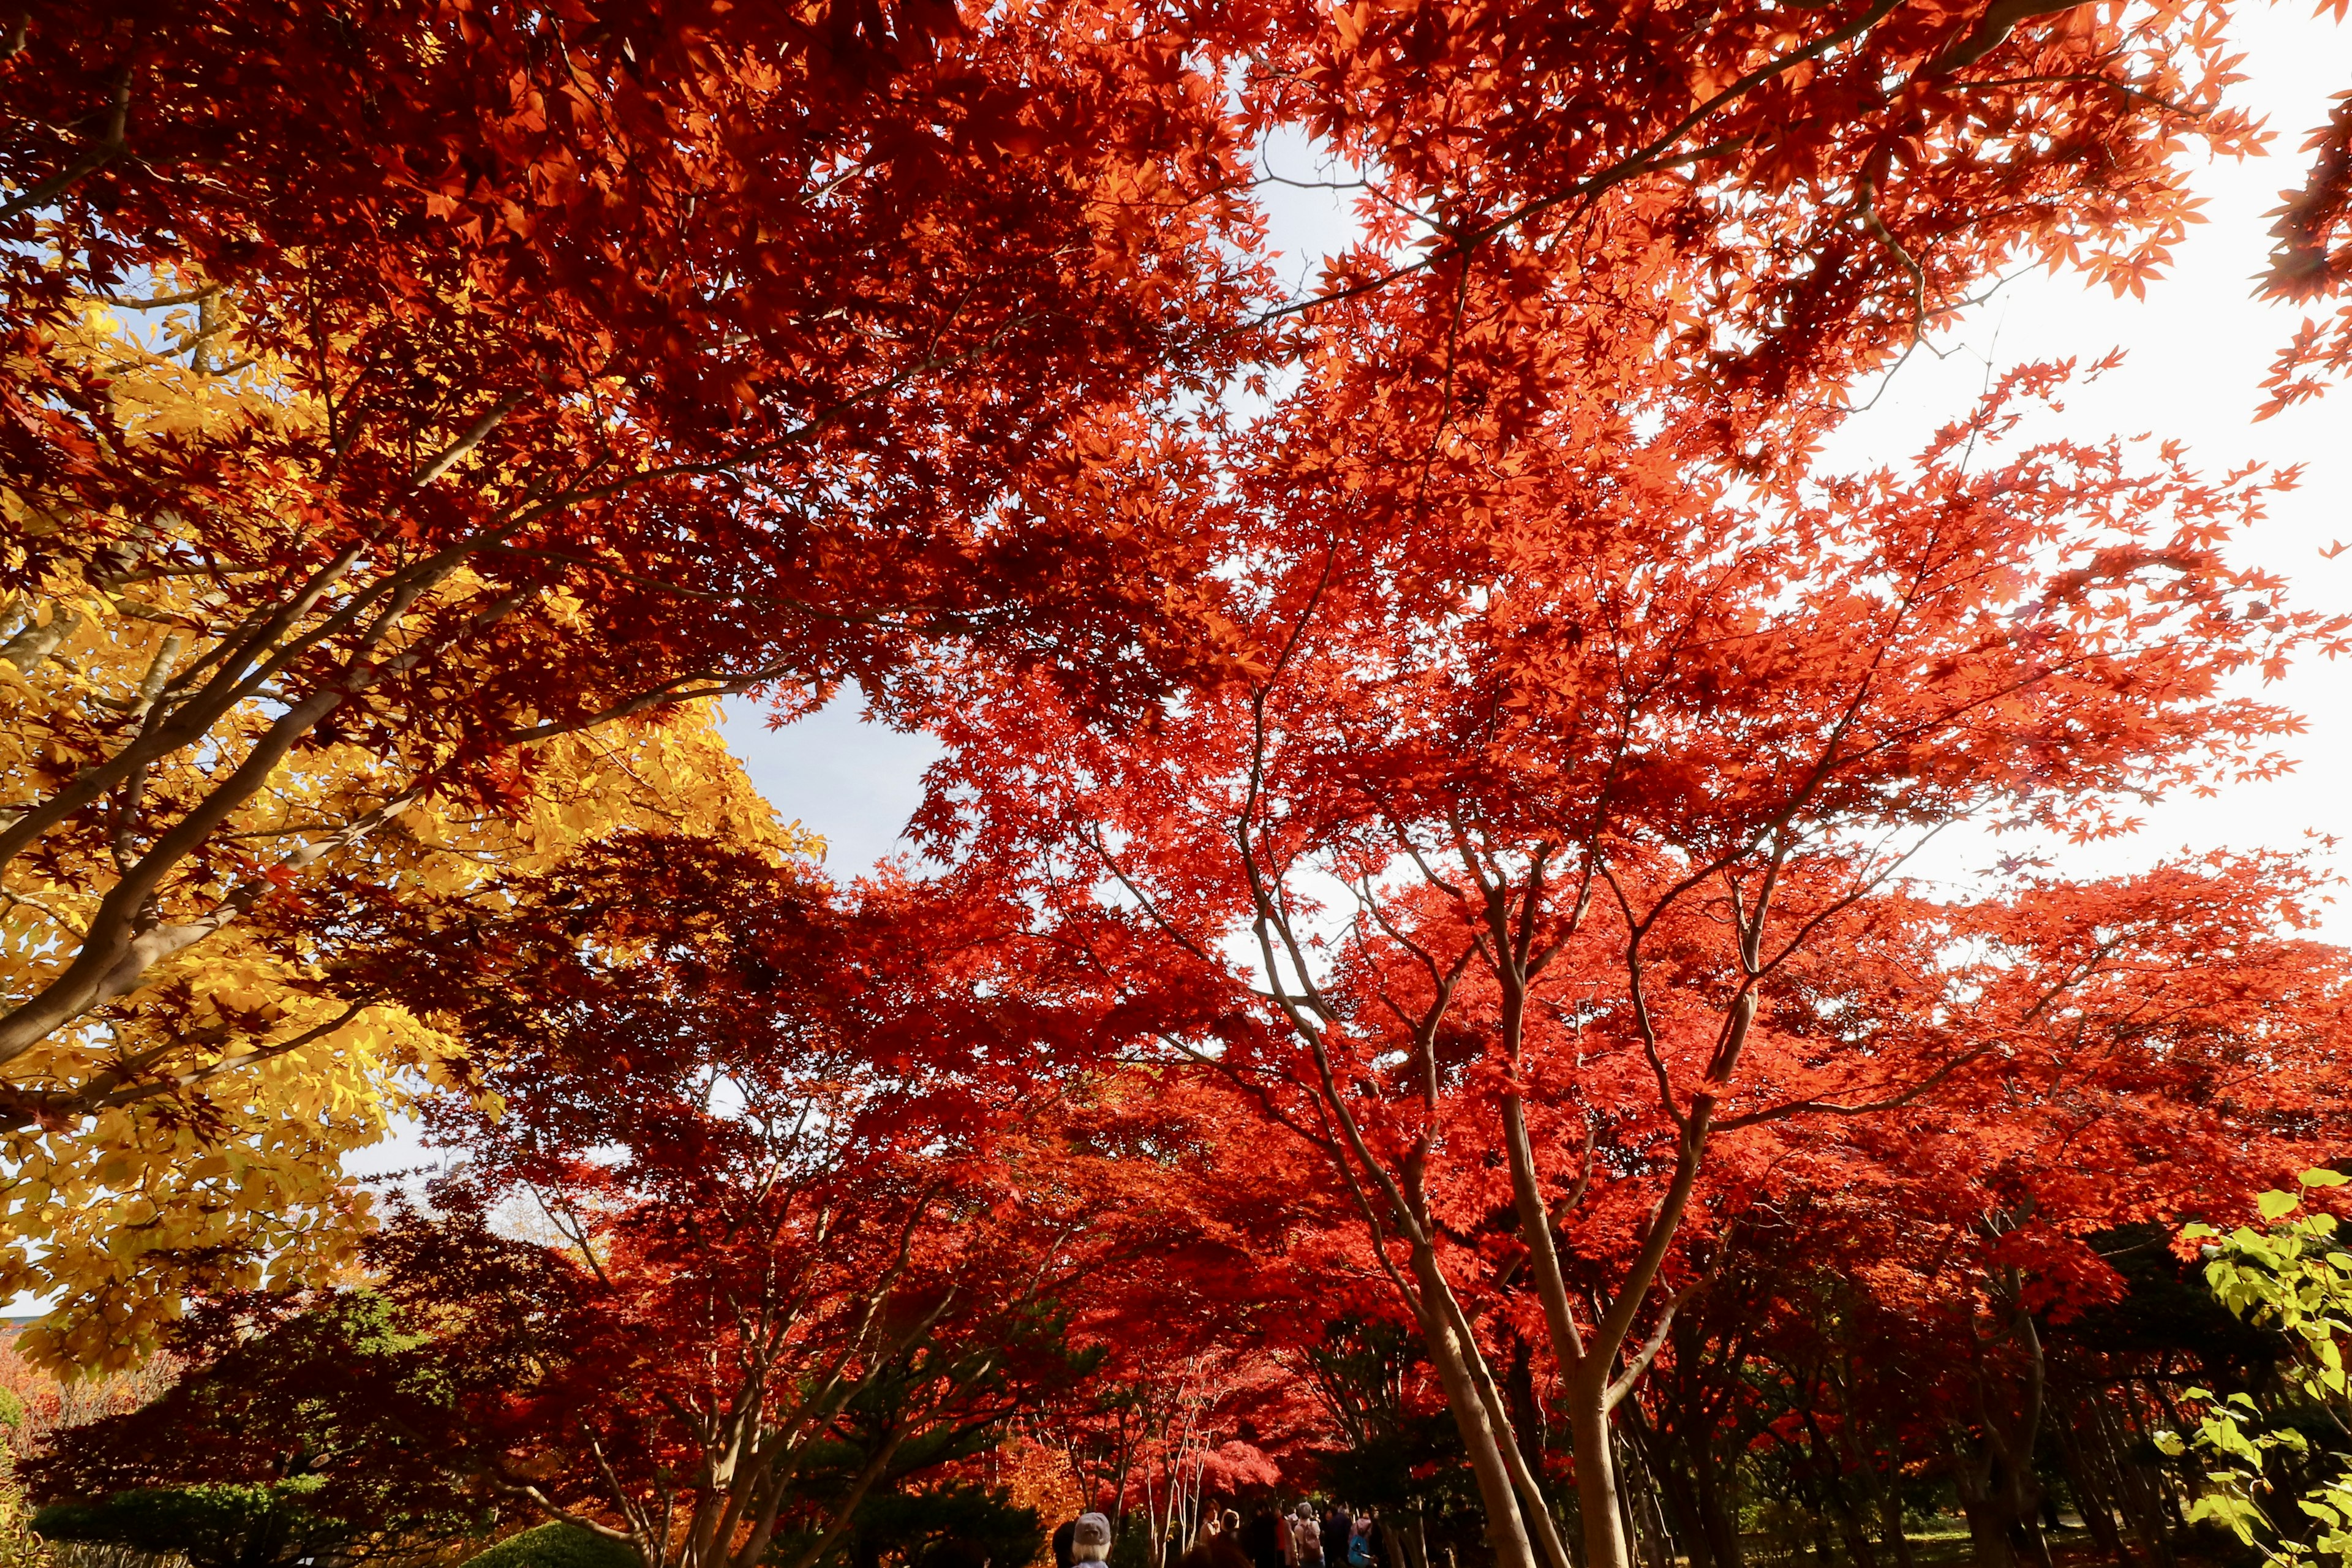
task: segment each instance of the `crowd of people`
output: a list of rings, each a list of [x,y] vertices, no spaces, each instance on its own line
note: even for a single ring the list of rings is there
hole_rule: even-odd
[[[1286,1512],[1268,1504],[1258,1509],[1246,1519],[1234,1508],[1209,1513],[1178,1561],[1178,1568],[1375,1568],[1388,1560],[1377,1514],[1370,1510],[1352,1510],[1345,1504],[1302,1500]],[[1108,1563],[1115,1532],[1110,1518],[1099,1512],[1087,1512],[1058,1527],[1053,1538],[1055,1568],[1081,1568]]]

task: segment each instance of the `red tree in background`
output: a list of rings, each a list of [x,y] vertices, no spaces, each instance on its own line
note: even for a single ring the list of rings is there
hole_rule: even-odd
[[[183,1394],[68,1444],[39,1478],[50,1490],[271,1479],[293,1424],[332,1504],[363,1519],[384,1507],[386,1444],[402,1457],[400,1496],[544,1511],[628,1543],[650,1568],[813,1562],[839,1546],[866,1500],[994,1447],[1013,1414],[1057,1399],[1097,1361],[1071,1324],[1109,1316],[1086,1278],[1150,1235],[1163,1268],[1180,1260],[1148,1204],[1151,1170],[1104,1170],[1108,1151],[1062,1103],[1057,1083],[1109,1033],[1094,988],[1024,934],[1022,911],[981,896],[885,883],[845,896],[810,866],[688,839],[635,837],[610,843],[517,896],[502,921],[465,901],[436,923],[389,894],[372,921],[363,889],[332,960],[352,982],[440,1016],[472,1047],[470,1097],[443,1105],[434,1131],[467,1159],[434,1194],[440,1213],[402,1215],[372,1247],[373,1289],[394,1315],[370,1339],[367,1307],[330,1296],[265,1344],[251,1336],[306,1302],[223,1303],[180,1337],[197,1371]],[[337,1326],[356,1311],[361,1343]]]
[[[1041,936],[1027,908],[971,879],[931,888],[886,878],[845,893],[808,867],[677,837],[621,840],[572,864],[555,886],[523,889],[511,920],[486,923],[468,907],[438,929],[419,929],[394,904],[390,930],[349,927],[345,963],[387,994],[443,1016],[478,1051],[475,1110],[448,1101],[436,1132],[466,1152],[478,1204],[520,1195],[565,1239],[578,1305],[564,1312],[567,1372],[512,1409],[490,1473],[544,1507],[632,1542],[649,1565],[814,1562],[839,1543],[865,1498],[994,1447],[1013,1415],[1064,1405],[1081,1378],[1133,1383],[1271,1334],[1285,1317],[1279,1237],[1296,1223],[1301,1188],[1231,1142],[1237,1107],[1208,1089],[1166,1095],[1108,1065],[1139,1028],[1132,1003],[1058,932]],[[394,1289],[420,1304],[466,1295],[431,1227],[409,1226],[379,1253]]]
[[[2053,1365],[2049,1339],[2125,1295],[2116,1257],[2138,1250],[2144,1273],[2185,1217],[2243,1212],[2248,1194],[2339,1151],[2346,1128],[2344,994],[2352,976],[2342,952],[2300,936],[2326,883],[2294,862],[2215,857],[2098,883],[2032,879],[2000,899],[1939,906],[1945,963],[1965,965],[1954,1026],[1990,1047],[1896,1115],[1790,1131],[1769,1147],[1731,1143],[1698,1200],[1710,1210],[1681,1267],[1702,1284],[1669,1330],[1657,1373],[1621,1415],[1694,1558],[1727,1568],[1740,1561],[1726,1474],[1748,1442],[1764,1442],[1800,1468],[1860,1563],[1903,1549],[1895,1507],[1906,1468],[1949,1479],[1983,1563],[2045,1555],[2036,1448],[2081,1443],[2066,1365]],[[2086,1520],[2105,1520],[2077,1458],[2065,1481]]]
[[[1154,1562],[1171,1561],[1190,1544],[1208,1512],[1233,1500],[1306,1489],[1332,1435],[1299,1374],[1298,1349],[1315,1342],[1331,1311],[1332,1264],[1350,1249],[1329,1242],[1347,1219],[1343,1199],[1308,1150],[1260,1139],[1255,1107],[1224,1083],[1160,1066],[1102,1069],[1058,1121],[1074,1149],[1069,1179],[1082,1184],[1094,1262],[1073,1300],[1072,1338],[1102,1354],[1093,1382],[1036,1415],[1032,1430],[1063,1452],[1083,1506],[1145,1519]]]
[[[1600,475],[1570,442],[1452,437],[1417,465],[1425,512],[1353,476],[1403,468],[1357,380],[1310,386],[1244,449],[1254,463],[1229,510],[1237,578],[1251,601],[1249,673],[1129,736],[1088,729],[1035,679],[960,671],[965,700],[937,714],[965,793],[931,806],[930,828],[992,863],[1028,863],[1040,895],[1125,917],[1199,993],[1180,1045],[1260,1091],[1268,1112],[1327,1152],[1356,1194],[1380,1264],[1419,1325],[1472,1457],[1500,1562],[1568,1561],[1473,1321],[1480,1292],[1503,1287],[1536,1318],[1571,1435],[1587,1562],[1616,1568],[1626,1552],[1610,1457],[1609,1418],[1663,1342],[1678,1289],[1669,1267],[1713,1156],[1736,1184],[1833,1127],[1961,1089],[2031,1094],[2010,1072],[2009,1037],[2034,1014],[1949,955],[1967,925],[1905,885],[1911,857],[1955,823],[2102,836],[2126,827],[2129,802],[2221,773],[2261,773],[2292,717],[2221,690],[2224,678],[2340,641],[2343,626],[2276,609],[2276,583],[2228,566],[2218,547],[2262,496],[2246,476],[2206,483],[2168,447],[2143,469],[2119,447],[2042,446],[1987,467],[2018,396],[2053,379],[2035,373],[1941,436],[1913,471],[1712,490],[1634,450]],[[1353,419],[1365,441],[1335,447],[1328,432]]]
[[[568,1331],[571,1373],[533,1391],[498,1462],[502,1486],[634,1545],[649,1566],[756,1563],[772,1549],[804,1565],[834,1548],[869,1493],[993,1443],[1006,1417],[1085,1369],[1063,1342],[1066,1314],[1057,1306],[1098,1246],[1052,1128],[1052,1076],[1098,1019],[999,907],[887,885],[845,900],[811,868],[674,839],[624,842],[571,869],[572,899],[501,931],[447,929],[384,960],[398,994],[449,1010],[482,1052],[479,1088],[503,1110],[494,1120],[453,1112],[440,1135],[465,1147],[484,1197],[522,1194],[564,1239],[581,1279]],[[440,1253],[425,1240],[388,1261],[402,1289],[431,1300]]]
[[[1961,911],[1953,930],[1977,954],[1979,995],[1969,1016],[1990,1049],[1895,1123],[1855,1128],[1846,1145],[1846,1202],[1860,1187],[1882,1230],[1854,1276],[1885,1296],[1876,1310],[1933,1335],[1936,1352],[1914,1361],[1916,1394],[1944,1418],[1943,1468],[1954,1480],[1981,1563],[2011,1563],[2021,1540],[2042,1555],[2034,1447],[2059,1421],[2044,1335],[2123,1294],[2123,1279],[2099,1250],[2120,1237],[2165,1237],[2189,1217],[2244,1214],[2251,1195],[2297,1170],[2338,1158],[2347,1127],[2346,1002],[2352,977],[2344,952],[2304,938],[2326,880],[2294,862],[2216,856],[2099,883],[2035,878],[2008,897]]]

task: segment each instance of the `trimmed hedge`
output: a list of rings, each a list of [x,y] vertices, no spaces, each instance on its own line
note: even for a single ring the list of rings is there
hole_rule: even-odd
[[[638,1568],[638,1558],[628,1547],[589,1531],[555,1521],[509,1537],[466,1562],[461,1568]]]

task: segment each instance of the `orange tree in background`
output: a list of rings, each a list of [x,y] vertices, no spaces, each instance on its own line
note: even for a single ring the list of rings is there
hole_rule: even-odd
[[[2055,1468],[2108,1555],[2124,1559],[2113,1485],[2084,1469],[2085,1415],[2115,1363],[2083,1361],[2136,1350],[2128,1292],[2185,1266],[2162,1245],[2182,1216],[2239,1214],[2279,1172],[2340,1145],[2350,964],[2305,933],[2328,879],[2286,859],[2212,856],[2088,884],[2027,875],[1997,898],[1935,906],[1951,956],[1969,953],[1971,1004],[1955,1022],[1993,1047],[1898,1112],[1791,1128],[1787,1138],[1733,1137],[1713,1154],[1672,1273],[1681,1294],[1656,1364],[1616,1412],[1679,1539],[1706,1568],[1737,1568],[1743,1448],[1811,1472],[1822,1514],[1858,1563],[1902,1561],[1900,1489],[1905,1476],[1948,1479],[1982,1564],[2047,1561],[2040,1508]],[[2153,1521],[2124,1509],[2135,1532]]]

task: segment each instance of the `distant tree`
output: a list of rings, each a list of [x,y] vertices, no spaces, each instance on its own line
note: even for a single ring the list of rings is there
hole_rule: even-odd
[[[148,1408],[76,1433],[41,1468],[43,1487],[84,1497],[127,1485],[318,1474],[338,1488],[336,1515],[388,1533],[415,1532],[435,1508],[552,1516],[629,1546],[652,1568],[813,1563],[844,1544],[865,1500],[992,1448],[1011,1415],[1082,1379],[1101,1356],[1068,1336],[1079,1280],[1116,1237],[1087,1140],[1072,1135],[1059,1100],[1060,1063],[1094,1060],[1105,1010],[1089,987],[1067,984],[1066,957],[1029,939],[1021,907],[885,881],[845,896],[805,860],[781,861],[725,843],[641,836],[584,850],[549,877],[510,879],[503,914],[475,904],[446,918],[358,889],[331,955],[350,976],[438,1019],[467,1046],[467,1094],[434,1111],[436,1134],[467,1151],[464,1173],[436,1187],[432,1212],[403,1207],[367,1249],[373,1289],[310,1299],[240,1297],[198,1315],[175,1341],[202,1369]],[[502,1235],[493,1214],[521,1203],[550,1244]]]
[[[887,1556],[909,1568],[1027,1568],[1046,1547],[1046,1531],[1035,1510],[1013,1504],[1004,1492],[968,1482],[918,1489],[893,1489],[867,1497],[857,1510],[845,1557],[851,1568],[876,1568]]]

